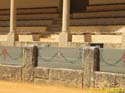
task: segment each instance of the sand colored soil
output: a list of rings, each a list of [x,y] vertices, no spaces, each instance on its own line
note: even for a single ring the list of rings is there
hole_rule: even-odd
[[[117,92],[119,91],[115,92],[108,92],[100,91],[96,92],[98,91],[87,90],[83,89],[85,90],[81,89],[73,88],[69,88],[58,86],[43,85],[30,84],[22,83],[18,83],[10,82],[0,81],[0,93],[125,93],[125,92]]]
[[[83,90],[81,89],[75,89],[60,87],[56,86],[55,88],[55,86],[43,85],[37,85],[31,84],[17,83],[8,82],[0,81],[0,93],[83,93]]]

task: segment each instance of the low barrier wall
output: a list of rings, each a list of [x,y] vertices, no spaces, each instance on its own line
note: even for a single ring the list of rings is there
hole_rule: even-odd
[[[100,72],[101,68],[99,67],[101,67],[99,59],[100,59],[99,52],[101,51],[97,48],[88,47],[86,48],[63,48],[37,47],[6,47],[6,48],[8,51],[9,53],[9,51],[17,57],[14,58],[18,57],[22,50],[22,52],[23,52],[21,60],[22,63],[17,65],[18,64],[13,64],[14,60],[11,64],[9,60],[8,63],[9,64],[4,64],[0,63],[0,80],[18,81],[23,82],[27,82],[43,84],[62,85],[64,86],[81,88],[100,87],[98,88],[113,87],[119,87],[124,88],[125,86],[124,82],[125,80],[125,75],[116,72],[112,73],[110,71]],[[4,47],[0,47],[1,50],[5,49]],[[110,86],[110,84],[112,85],[113,83],[113,86]],[[121,80],[120,81],[120,82],[117,81]],[[110,82],[111,79],[111,84]]]
[[[95,87],[98,88],[118,88],[121,89],[119,88],[124,89],[125,87],[125,74],[112,73],[108,72],[95,72],[95,80],[94,78],[95,82]]]

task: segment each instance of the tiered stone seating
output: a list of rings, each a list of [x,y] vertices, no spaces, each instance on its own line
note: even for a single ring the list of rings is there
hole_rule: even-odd
[[[17,21],[26,20],[41,20],[50,19],[54,19],[60,16],[58,15],[60,14],[54,13],[50,14],[25,14],[17,15]],[[10,15],[5,15],[1,16],[0,14],[0,20],[7,21],[5,20],[10,20]]]
[[[45,33],[47,31],[47,27],[46,26],[44,27],[17,27],[16,30],[17,34],[27,34],[40,33]],[[6,34],[9,33],[9,27],[0,27],[0,31],[2,34]]]
[[[125,3],[125,0],[89,0],[89,5],[101,5],[104,4],[102,5],[107,4],[120,4]]]
[[[102,26],[115,25],[125,25],[125,21],[121,21],[124,20],[125,20],[125,18],[99,18],[95,19],[73,19],[70,21],[70,25],[74,26],[72,25],[79,26]]]
[[[54,19],[58,18],[59,16],[57,7],[50,7],[45,8],[25,8],[17,9],[17,28],[16,30],[18,34],[25,34],[40,33],[45,33],[43,32],[47,31],[48,26],[51,25],[52,25]],[[9,31],[10,20],[9,9],[0,9],[0,33],[3,34],[7,34]]]
[[[78,13],[74,13],[71,15],[70,28],[70,32],[74,34],[76,34],[72,36],[72,42],[86,42],[86,35],[91,35],[90,37],[91,41],[89,42],[98,43],[122,43],[122,37],[121,32],[125,31],[125,26],[124,28],[125,22],[124,23],[125,17],[125,0],[108,0],[110,1],[102,0],[90,0],[90,2],[87,8],[86,12]]]
[[[90,32],[103,32],[101,33],[110,32],[108,33],[113,32],[121,32],[125,31],[125,29],[124,25],[119,25],[115,26],[70,26],[70,32],[73,33],[82,33],[80,34],[87,32],[85,33]]]
[[[52,20],[22,20],[24,21],[20,20],[22,21],[17,21],[17,27],[26,27],[39,26],[47,26],[52,24]],[[10,23],[9,21],[0,21],[0,27],[9,27]]]
[[[119,10],[125,10],[125,4],[112,4],[110,5],[90,5],[87,7],[87,11],[92,11],[90,12],[95,11],[111,11],[112,9],[112,11],[116,10],[114,11]]]
[[[17,13],[18,15],[23,14],[36,14],[39,13],[37,14],[51,13],[57,13],[58,11],[57,7],[42,7],[44,8],[40,7],[42,8],[39,7],[37,8],[23,8],[17,9]],[[10,14],[10,10],[8,9],[0,9],[0,14],[5,15],[9,15]]]
[[[87,12],[83,13],[85,12],[81,13],[74,13],[72,14],[72,18],[76,19],[80,19],[93,18],[114,18],[125,17],[125,10],[121,10],[117,11],[109,11],[95,12]]]

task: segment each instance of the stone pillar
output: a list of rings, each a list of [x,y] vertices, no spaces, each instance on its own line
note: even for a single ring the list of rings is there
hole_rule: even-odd
[[[27,47],[29,48],[24,48],[24,56],[22,70],[22,81],[25,82],[33,82],[34,80],[34,67],[38,66],[37,65],[37,63],[38,51],[36,47]]]
[[[98,48],[90,47],[92,48],[88,47],[84,49],[84,54],[83,65],[84,69],[83,73],[84,71],[83,78],[84,76],[83,81],[83,87],[86,88],[95,87],[95,79],[94,81],[95,77],[95,73],[93,72],[98,71],[99,71],[99,52]]]
[[[70,22],[69,24],[70,14],[70,0],[63,0],[63,8],[62,21],[62,31],[59,37],[59,46],[62,47],[67,47],[68,46],[68,42],[71,41],[71,37],[69,33],[69,26]]]
[[[10,31],[8,35],[8,42],[9,44],[7,45],[11,45],[14,46],[15,41],[18,40],[18,36],[16,34],[16,0],[10,0]]]

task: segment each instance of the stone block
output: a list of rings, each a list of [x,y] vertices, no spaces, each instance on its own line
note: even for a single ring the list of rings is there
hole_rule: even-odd
[[[95,87],[98,88],[114,88],[116,83],[115,80],[115,75],[112,73],[100,72],[96,72],[95,75]]]
[[[116,74],[115,77],[116,81],[115,79],[115,87],[118,88],[125,88],[125,75],[123,74]]]
[[[82,88],[83,86],[82,87],[83,83],[83,72],[80,70],[76,70],[62,69],[50,69],[50,78],[51,84],[53,81],[54,84],[58,84],[67,86],[80,87]]]
[[[21,67],[19,66],[10,66],[4,65],[0,65],[0,80],[4,80],[13,81],[21,81]]]
[[[34,78],[49,79],[49,69],[47,68],[41,68],[39,67],[38,69],[38,67],[34,69]]]

